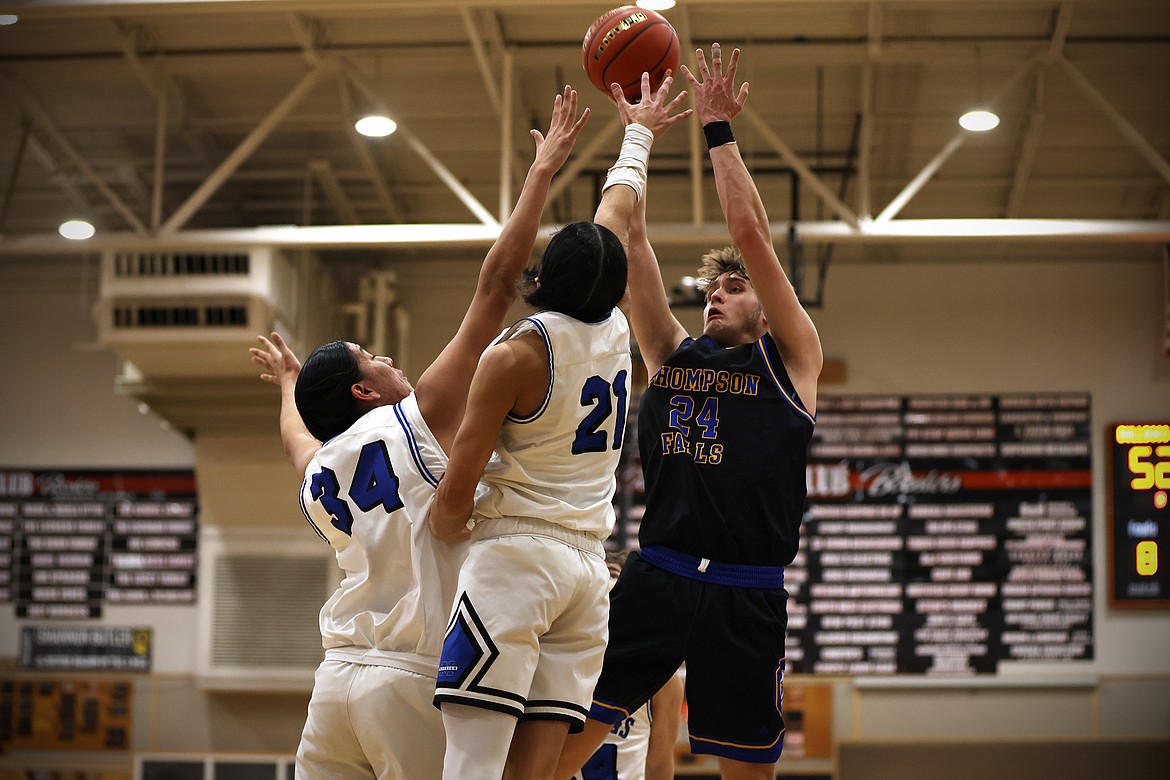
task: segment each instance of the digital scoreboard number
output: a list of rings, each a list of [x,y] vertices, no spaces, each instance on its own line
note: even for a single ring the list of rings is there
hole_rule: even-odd
[[[1110,517],[1109,539],[1110,557],[1110,601],[1116,607],[1170,607],[1170,464],[1170,422],[1112,424],[1107,431],[1109,457],[1108,502]]]

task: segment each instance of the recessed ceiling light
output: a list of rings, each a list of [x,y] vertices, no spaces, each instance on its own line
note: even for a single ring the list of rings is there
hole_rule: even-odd
[[[1000,122],[1000,118],[995,113],[985,110],[973,110],[962,115],[959,119],[959,124],[965,129],[970,131],[979,132],[987,131],[996,127]]]
[[[90,223],[83,220],[69,220],[61,224],[58,229],[59,234],[65,238],[73,240],[84,240],[92,237],[95,233],[95,227]]]
[[[397,128],[397,122],[384,115],[371,114],[360,118],[355,124],[355,128],[360,134],[371,137],[383,137],[388,136],[395,132]]]

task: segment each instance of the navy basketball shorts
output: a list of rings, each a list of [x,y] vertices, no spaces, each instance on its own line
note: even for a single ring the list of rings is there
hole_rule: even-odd
[[[787,594],[783,588],[760,589],[716,584],[674,574],[651,565],[633,552],[611,593],[610,637],[589,718],[611,724],[627,717],[648,700],[685,661],[690,750],[695,754],[709,754],[752,763],[773,763],[781,756],[784,725],[781,710]]]

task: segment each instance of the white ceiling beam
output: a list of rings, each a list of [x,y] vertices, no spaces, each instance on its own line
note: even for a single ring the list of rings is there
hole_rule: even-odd
[[[170,90],[164,87],[157,94],[156,112],[154,154],[154,167],[152,184],[151,207],[151,229],[157,231],[161,225],[162,219],[164,185],[165,181],[165,167],[167,143],[167,130]]]
[[[157,238],[126,232],[103,232],[81,244],[50,234],[0,239],[0,255],[59,254],[113,250],[274,247],[329,249],[370,249],[391,246],[418,250],[464,248],[479,250],[490,246],[500,234],[501,226],[465,223],[461,224],[430,224],[295,226],[181,231]],[[1031,243],[1170,244],[1170,221],[1041,219],[952,219],[914,220],[863,223],[857,230],[839,221],[797,223],[796,227],[804,244],[848,244],[985,243],[1001,246],[1005,241]],[[657,223],[649,226],[653,244],[662,247],[697,247],[726,241],[726,227],[721,223],[708,223],[698,227],[687,223]],[[560,226],[547,224],[540,229],[540,240],[547,240]],[[773,222],[773,235],[785,235],[791,224],[787,222]]]
[[[1016,218],[1021,208],[1028,181],[1030,177],[1044,123],[1045,80],[1047,63],[1062,55],[1072,17],[1073,3],[1066,0],[1058,8],[1053,28],[1053,34],[1047,53],[1045,62],[1037,67],[1031,111],[1015,167],[1014,179],[1004,212],[1006,218]]]
[[[550,188],[546,201],[551,202],[557,198],[577,177],[582,171],[592,163],[600,151],[623,127],[620,117],[615,117],[600,130],[586,146],[575,151],[576,155],[571,164],[560,172]],[[589,118],[594,121],[594,115]]]
[[[133,211],[94,170],[85,158],[60,130],[43,105],[18,81],[0,72],[0,77],[37,126],[41,128],[67,156],[85,179],[93,185],[136,233],[146,233],[146,227]]]
[[[460,5],[459,9],[485,89],[496,114],[501,115],[503,101],[493,70],[481,38],[480,31],[474,17],[474,12],[465,5]]]
[[[482,224],[497,227],[501,224],[477,199],[408,128],[399,122],[397,133],[404,138],[414,151],[431,169]],[[354,68],[346,68],[345,73],[353,85],[373,104],[381,106],[382,102],[378,96],[365,82],[359,73]]]
[[[164,233],[171,233],[182,227],[190,218],[264,141],[294,107],[316,84],[325,71],[333,65],[332,61],[324,60],[309,71],[229,155],[211,175],[187,199],[159,229]]]
[[[934,175],[937,171],[955,151],[963,145],[969,136],[969,131],[960,129],[936,156],[930,160],[927,164],[886,207],[875,219],[875,223],[886,223],[892,220]],[[1032,58],[1015,72],[988,103],[989,110],[995,108],[1025,74],[1036,60]]]
[[[21,124],[21,130],[16,149],[3,194],[0,198],[0,233],[4,230],[7,215],[15,188],[16,182],[19,177],[28,145],[31,135],[31,123],[25,119]]]
[[[349,69],[348,64],[338,72],[338,82],[343,110],[340,119],[347,137],[375,193],[376,198],[389,221],[393,223],[405,221],[402,216],[405,209],[398,206],[395,198],[396,190],[392,191],[370,148],[370,140],[356,131],[353,120],[352,103],[349,92],[349,82],[344,73]]]
[[[514,132],[515,116],[515,85],[514,58],[511,51],[505,50],[503,54],[503,93],[497,106],[500,124],[499,179],[498,220],[502,223],[507,220],[512,208],[513,161],[515,158],[511,141]]]
[[[687,121],[688,131],[688,163],[690,178],[692,224],[696,226],[702,225],[705,214],[703,181],[707,156],[701,128],[697,120]],[[674,25],[680,40],[680,62],[688,62],[697,48],[693,39],[688,8],[685,4],[678,9],[678,17]],[[686,79],[679,73],[676,79],[676,86],[689,89]],[[693,105],[693,94],[689,100]]]
[[[32,0],[15,10],[31,18],[50,17],[84,17],[131,11],[143,15],[189,14],[202,11],[219,13],[248,12],[295,12],[322,8],[321,0]],[[328,6],[335,12],[349,11],[382,12],[393,9],[417,9],[454,8],[459,6],[498,7],[501,0],[330,0]],[[689,0],[689,4],[696,7],[745,6],[781,6],[785,5],[808,6],[808,0]],[[549,0],[507,0],[508,6],[534,8],[548,7]],[[1050,0],[1000,0],[999,5],[1025,7],[1049,4]],[[953,8],[956,0],[916,0],[917,5]],[[858,0],[818,0],[821,6],[855,6]]]
[[[1061,56],[1054,59],[1062,66],[1069,77],[1090,99],[1142,156],[1166,181],[1170,183],[1170,164],[1157,151],[1108,100],[1067,58]]]
[[[863,220],[871,219],[871,179],[872,157],[871,153],[874,119],[874,97],[873,93],[882,46],[882,7],[876,2],[870,2],[868,6],[866,60],[862,68],[860,87],[859,106],[861,121],[859,136],[858,167],[858,213]]]
[[[309,170],[321,188],[327,200],[338,216],[340,223],[350,225],[354,225],[359,223],[356,212],[327,160],[314,160],[309,163]]]
[[[824,183],[800,158],[763,120],[750,106],[745,106],[741,112],[755,127],[757,131],[769,145],[773,147],[777,152],[822,201],[847,224],[856,229],[859,221],[855,213],[834,194]]]
[[[315,20],[308,18],[301,14],[289,13],[287,17],[290,27],[304,58],[310,66],[315,67],[319,64],[322,58],[317,46],[317,41],[319,29]]]
[[[62,190],[80,212],[84,214],[92,210],[94,206],[69,175],[65,172],[60,164],[51,153],[34,135],[29,138],[28,146],[30,151],[36,156],[43,167],[57,186]]]

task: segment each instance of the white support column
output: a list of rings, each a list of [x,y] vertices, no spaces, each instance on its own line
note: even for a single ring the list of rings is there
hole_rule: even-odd
[[[704,137],[698,121],[693,118],[688,123],[688,148],[690,175],[692,224],[696,227],[703,225],[704,215],[704,206],[703,187],[705,168],[707,158]],[[678,8],[678,20],[675,25],[680,41],[681,56],[679,64],[689,62],[696,48],[691,31],[688,9],[685,5]],[[680,73],[676,80],[681,79],[684,87],[688,86]]]
[[[866,61],[862,68],[860,88],[860,103],[861,125],[858,144],[858,214],[863,221],[871,218],[871,154],[874,114],[874,88],[877,76],[877,67],[881,56],[882,34],[882,7],[876,2],[870,2],[868,14],[868,37],[866,49]]]
[[[297,104],[316,84],[327,68],[333,66],[331,61],[323,60],[320,64],[304,76],[282,101],[270,112],[220,165],[172,215],[160,229],[161,233],[171,233],[182,227],[190,218],[219,188],[259,146]]]
[[[512,141],[515,130],[514,85],[514,58],[511,50],[504,50],[503,55],[503,84],[502,105],[498,101],[496,108],[500,115],[499,205],[498,218],[500,223],[506,221],[511,211],[512,203],[513,161],[514,157]]]

